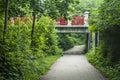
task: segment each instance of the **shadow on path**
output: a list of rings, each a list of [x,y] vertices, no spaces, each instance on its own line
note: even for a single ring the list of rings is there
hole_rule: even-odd
[[[84,52],[84,47],[86,46],[82,45],[80,46],[75,46],[72,48],[64,52],[65,55],[70,55],[68,54],[72,55],[70,54],[74,55],[77,55],[85,53]]]

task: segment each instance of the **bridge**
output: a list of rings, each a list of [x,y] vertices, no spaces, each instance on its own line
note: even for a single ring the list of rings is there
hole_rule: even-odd
[[[87,52],[90,48],[90,44],[92,37],[91,39],[91,34],[89,30],[88,29],[89,25],[56,25],[55,30],[56,28],[56,32],[61,34],[72,33],[76,33],[81,34],[82,33],[86,34],[86,42]]]
[[[92,40],[93,40],[95,46],[99,45],[99,32],[95,33],[94,38],[95,39],[92,39],[92,35],[90,31],[88,29],[89,25],[87,21],[88,21],[88,16],[89,12],[85,12],[84,15],[84,24],[82,25],[71,25],[71,23],[69,20],[67,25],[56,25],[55,30],[56,28],[56,32],[61,34],[72,33],[76,33],[81,34],[82,33],[86,34],[86,43],[87,51],[90,49]]]
[[[56,27],[55,27],[57,31],[55,32],[60,33],[89,33],[90,31],[88,29],[88,25],[56,25]]]
[[[57,31],[57,33],[89,33],[90,31],[88,29],[89,25],[87,21],[88,21],[88,18],[89,12],[85,11],[84,14],[84,16],[74,16],[70,22],[70,20],[66,21],[69,23],[66,24],[66,22],[62,16],[62,19],[60,21],[62,22],[59,22],[66,25],[62,25],[59,24],[55,26],[57,27],[55,27]],[[77,24],[76,25],[76,23],[77,23]]]

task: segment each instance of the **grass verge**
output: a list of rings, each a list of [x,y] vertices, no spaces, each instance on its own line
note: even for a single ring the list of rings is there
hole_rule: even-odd
[[[48,72],[52,64],[55,62],[56,60],[61,57],[60,55],[48,56],[39,59],[32,62],[32,64],[34,63],[34,65],[31,65],[31,67],[29,68],[29,72],[27,71],[27,73],[26,72],[25,79],[24,80],[40,80],[41,76],[44,75]],[[27,69],[28,70],[28,69]]]

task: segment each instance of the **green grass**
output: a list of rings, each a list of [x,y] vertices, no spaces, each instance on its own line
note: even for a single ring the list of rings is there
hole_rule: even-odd
[[[52,56],[49,56],[41,58],[35,61],[34,60],[34,65],[31,65],[34,67],[30,67],[30,69],[29,73],[26,73],[25,78],[24,80],[39,80],[41,76],[46,74],[49,70],[52,64],[59,58],[60,58],[60,55],[56,55]]]
[[[46,69],[45,70],[43,74],[45,74],[50,68],[53,63],[59,58],[60,58],[60,55],[56,55],[58,56],[49,56],[44,59],[44,66],[42,66]]]

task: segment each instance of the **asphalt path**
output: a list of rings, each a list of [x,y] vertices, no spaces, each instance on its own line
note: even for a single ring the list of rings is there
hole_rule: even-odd
[[[88,62],[85,56],[86,55],[81,54],[83,53],[84,46],[83,45],[81,46],[76,46],[64,52],[65,55],[58,59],[52,66],[49,71],[46,75],[42,76],[40,80],[109,80],[107,79],[93,66]]]

